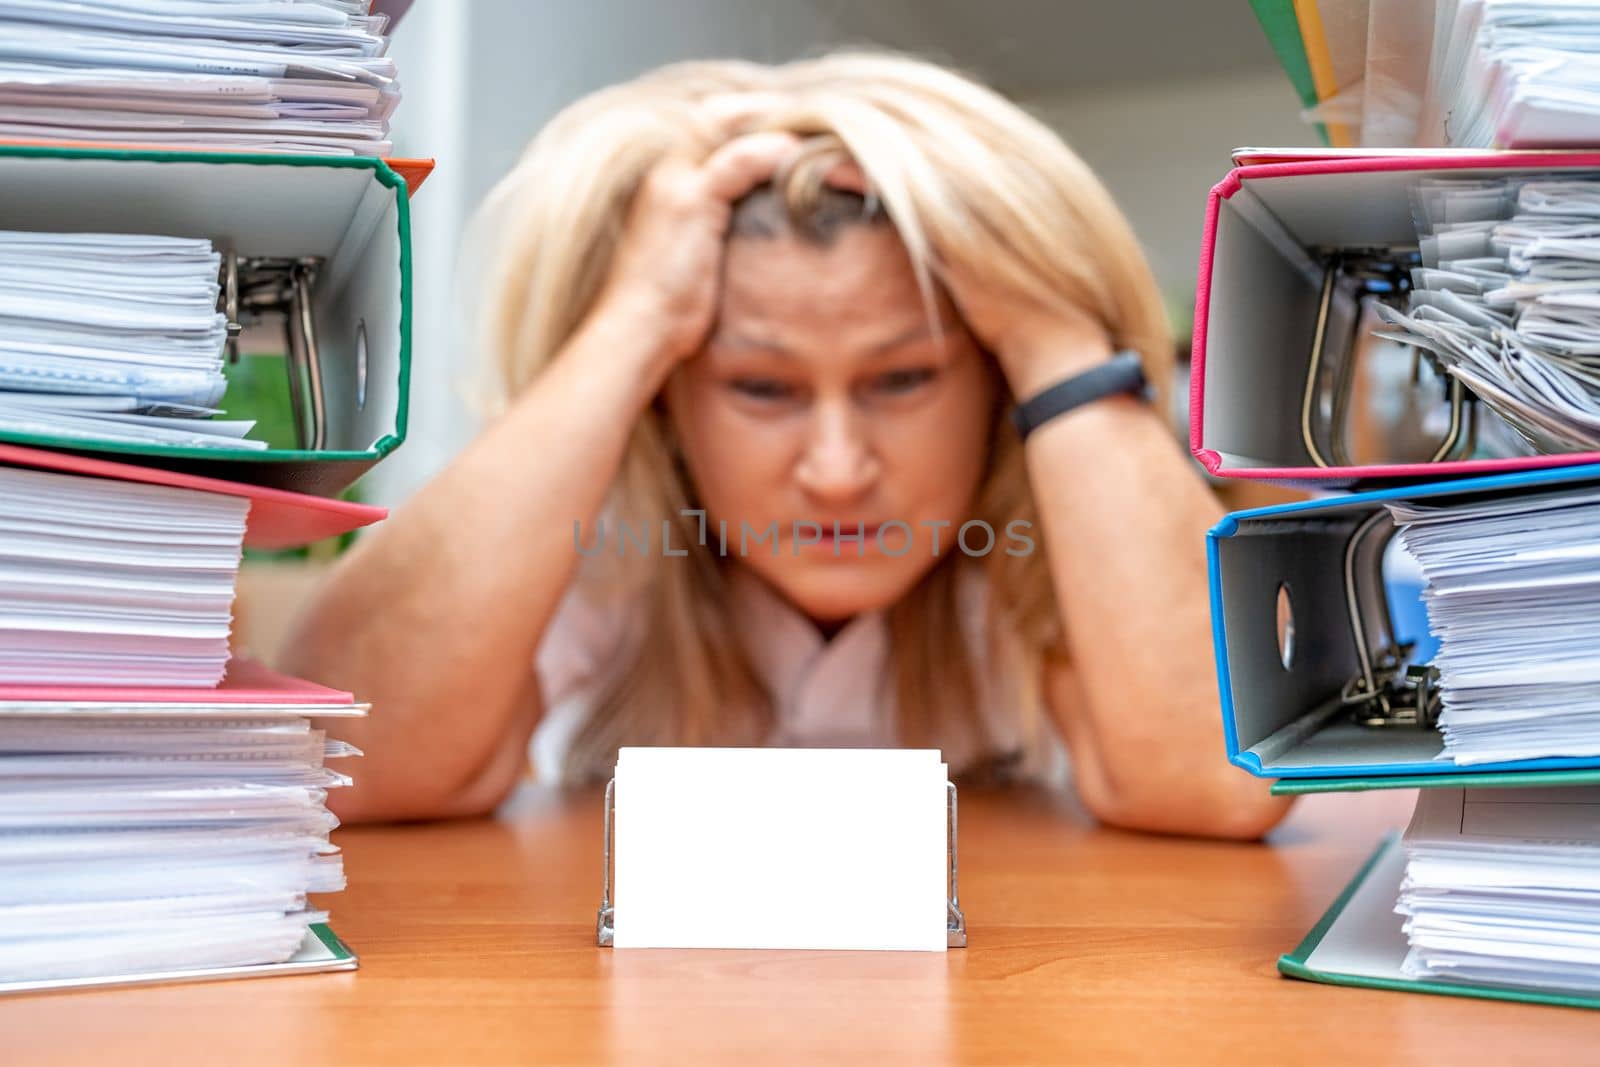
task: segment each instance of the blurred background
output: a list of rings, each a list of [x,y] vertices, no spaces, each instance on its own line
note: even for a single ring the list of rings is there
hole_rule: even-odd
[[[846,46],[882,46],[934,59],[976,75],[1052,126],[1097,172],[1128,215],[1153,265],[1185,356],[1206,194],[1230,167],[1230,150],[1243,145],[1315,144],[1316,132],[1298,118],[1301,105],[1246,0],[987,0],[740,0],[378,0],[374,8],[400,17],[391,42],[405,94],[392,126],[395,157],[435,157],[438,166],[412,202],[415,301],[411,409],[407,443],[359,484],[362,499],[397,506],[448,462],[479,427],[468,396],[483,356],[468,343],[467,307],[457,286],[458,248],[472,210],[544,123],[580,96],[665,63],[694,58],[740,58],[774,63]],[[289,565],[257,564],[243,573],[235,627],[243,645],[271,662],[295,606],[318,580],[326,558]],[[1282,495],[1272,488],[1232,482],[1230,507],[1252,506]],[[1174,433],[1186,439],[1186,412],[1171,412]]]
[[[413,203],[416,285],[412,413],[407,444],[362,483],[367,498],[393,506],[445,464],[477,428],[465,394],[474,363],[453,283],[462,228],[475,206],[543,124],[576,98],[669,61],[728,57],[777,62],[853,44],[887,47],[942,61],[980,77],[1055,128],[1104,180],[1133,224],[1157,274],[1180,336],[1188,331],[1206,192],[1227,172],[1232,147],[1313,143],[1315,132],[1299,120],[1299,104],[1246,0],[987,0],[563,0],[417,0],[380,6],[403,11],[392,41],[406,96],[392,127],[396,156],[436,157],[437,168]]]

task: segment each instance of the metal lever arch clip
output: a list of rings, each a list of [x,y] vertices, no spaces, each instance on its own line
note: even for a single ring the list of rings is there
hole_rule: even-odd
[[[322,257],[241,257],[231,249],[223,253],[221,304],[227,324],[227,355],[230,365],[239,360],[239,338],[244,328],[267,314],[283,314],[288,356],[288,382],[298,447],[318,451],[326,445],[326,415],[319,346],[312,307],[312,289],[323,264]]]
[[[1343,565],[1343,580],[1349,624],[1361,671],[1344,685],[1339,702],[1352,708],[1355,720],[1363,725],[1377,727],[1406,726],[1434,728],[1441,705],[1437,667],[1405,663],[1414,644],[1394,639],[1388,600],[1382,578],[1382,553],[1395,533],[1387,512],[1381,509],[1362,521],[1346,544]],[[1362,581],[1366,581],[1382,617],[1384,633],[1377,643],[1369,636],[1363,610]],[[1389,523],[1387,533],[1373,536],[1384,525]]]
[[[1358,296],[1368,296],[1393,302],[1410,288],[1406,265],[1416,256],[1414,251],[1378,248],[1321,249],[1323,271],[1311,349],[1301,400],[1300,425],[1302,442],[1316,467],[1353,465],[1345,439],[1350,401],[1355,389],[1356,337],[1352,336],[1336,373],[1326,429],[1332,464],[1319,443],[1314,423],[1320,410],[1319,397],[1323,364],[1327,361],[1334,294],[1342,277],[1356,280]],[[1448,375],[1450,412],[1446,433],[1427,462],[1466,458],[1476,449],[1478,430],[1478,406],[1456,376]],[[1413,383],[1417,382],[1421,359],[1434,357],[1417,348],[1413,364]],[[1359,331],[1362,315],[1354,315],[1354,328]]]

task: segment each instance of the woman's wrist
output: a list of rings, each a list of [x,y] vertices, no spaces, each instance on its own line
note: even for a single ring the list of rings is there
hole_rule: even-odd
[[[663,387],[672,370],[683,358],[681,339],[674,336],[668,319],[652,310],[646,301],[619,296],[596,306],[566,348],[581,350],[580,361],[592,372],[610,376],[633,400],[640,410],[647,405]]]
[[[642,320],[596,309],[590,313],[533,380],[514,397],[507,412],[510,426],[524,426],[528,432],[540,432],[556,411],[560,420],[580,420],[582,436],[595,432],[622,440],[665,383],[671,365],[664,355],[658,339]]]
[[[1003,343],[998,356],[1015,398],[1024,400],[1066,379],[1105,362],[1112,354],[1111,342],[1103,333],[1086,331],[1075,324],[1063,324],[1058,327],[1028,331]]]

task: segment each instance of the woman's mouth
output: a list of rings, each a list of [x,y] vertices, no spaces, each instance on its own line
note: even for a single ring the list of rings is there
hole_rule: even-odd
[[[794,544],[798,547],[810,547],[832,551],[837,555],[851,553],[864,555],[870,546],[875,546],[881,523],[846,522],[799,523],[794,532]]]

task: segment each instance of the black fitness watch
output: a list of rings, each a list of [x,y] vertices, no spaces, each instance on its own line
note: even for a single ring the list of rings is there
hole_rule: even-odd
[[[1016,405],[1012,410],[1011,417],[1020,437],[1024,440],[1042,424],[1087,403],[1109,396],[1131,393],[1146,397],[1148,388],[1139,355],[1130,349],[1119,352],[1103,363],[1049,387]]]

